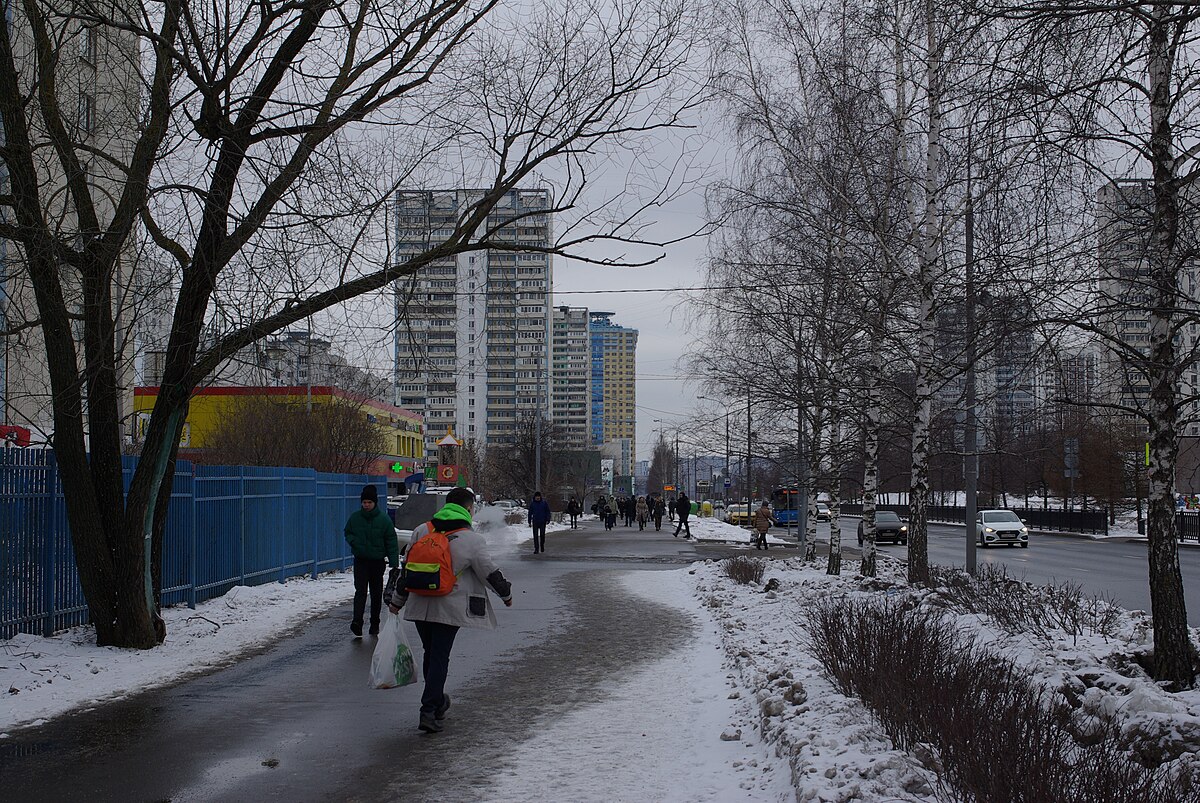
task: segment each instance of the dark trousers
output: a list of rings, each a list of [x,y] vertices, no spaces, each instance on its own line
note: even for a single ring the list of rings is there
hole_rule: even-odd
[[[655,529],[656,531],[661,530],[662,518],[662,514],[656,514],[654,517]]]
[[[385,563],[385,559],[371,559],[354,557],[354,583],[355,589],[353,613],[353,623],[362,626],[364,619],[364,612],[367,594],[369,590],[371,601],[371,613],[370,624],[372,628],[378,628],[380,620]]]
[[[572,529],[577,527],[578,514],[572,513],[570,514],[571,524]]]
[[[532,524],[534,546],[535,552],[545,552],[545,539],[547,524]]]
[[[674,533],[676,536],[682,529],[687,533],[687,537],[691,537],[690,529],[687,517],[680,516],[679,521]]]
[[[444,704],[444,690],[448,672],[450,656],[459,627],[435,622],[414,621],[424,651],[422,671],[425,686],[421,698],[421,714],[433,715]]]

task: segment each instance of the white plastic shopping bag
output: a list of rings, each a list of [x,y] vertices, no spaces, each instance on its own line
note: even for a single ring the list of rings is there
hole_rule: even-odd
[[[403,632],[403,620],[397,615],[388,612],[380,632],[375,650],[372,657],[369,680],[371,687],[384,689],[407,685],[417,681],[415,664],[412,653]]]

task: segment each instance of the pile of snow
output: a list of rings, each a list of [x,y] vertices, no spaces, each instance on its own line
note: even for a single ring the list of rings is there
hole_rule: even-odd
[[[693,569],[696,596],[722,626],[724,648],[736,661],[742,684],[753,692],[759,708],[764,735],[790,756],[799,800],[832,801],[937,800],[936,780],[913,756],[895,750],[868,710],[856,699],[838,693],[806,646],[805,617],[816,601],[841,596],[911,594],[934,615],[945,610],[939,591],[906,589],[901,565],[880,555],[880,582],[856,575],[857,562],[845,560],[842,576],[825,575],[825,564],[796,558],[769,562],[762,584],[778,580],[778,590],[766,591],[757,584],[739,585],[725,575],[720,563],[710,561]],[[1044,635],[1004,632],[976,614],[953,615],[959,627],[1002,656],[1029,670],[1029,677],[1049,689],[1063,689],[1076,700],[1081,712],[1117,718],[1129,740],[1168,759],[1200,764],[1200,690],[1178,693],[1165,692],[1131,657],[1150,649],[1152,626],[1146,613],[1117,610],[1114,628],[1105,636],[1051,630]]]
[[[750,530],[724,522],[716,518],[705,518],[693,517],[688,520],[689,527],[694,538],[698,541],[712,542],[752,544],[752,536]],[[792,529],[792,536],[789,540],[781,536],[786,530],[777,529],[768,533],[767,540],[768,545],[797,544],[796,529]],[[668,523],[664,522],[664,529]]]
[[[250,587],[236,586],[221,597],[203,603],[194,610],[184,607],[164,609],[168,639],[155,650],[134,650],[95,646],[95,628],[83,625],[46,638],[21,633],[0,642],[0,692],[4,693],[6,705],[0,709],[0,730],[41,722],[75,707],[122,697],[173,682],[190,674],[229,663],[248,650],[262,646],[263,641],[353,598],[353,579],[350,571],[324,575],[318,581],[307,577]]]

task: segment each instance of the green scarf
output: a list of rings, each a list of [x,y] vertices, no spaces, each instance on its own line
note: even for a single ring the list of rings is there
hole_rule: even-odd
[[[432,518],[437,521],[455,521],[462,522],[463,526],[469,527],[472,523],[471,512],[467,509],[457,504],[450,503],[443,506]]]

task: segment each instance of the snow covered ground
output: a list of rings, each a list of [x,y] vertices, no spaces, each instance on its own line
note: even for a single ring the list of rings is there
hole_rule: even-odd
[[[777,590],[734,583],[716,561],[670,571],[628,573],[629,590],[686,612],[699,624],[695,642],[628,675],[603,702],[580,708],[520,745],[495,783],[494,800],[534,800],[520,781],[536,763],[540,776],[560,779],[555,798],[579,801],[663,800],[677,801],[939,801],[936,777],[913,756],[895,749],[863,704],[836,691],[806,646],[804,621],[815,600],[841,596],[908,595],[931,611],[948,611],[958,625],[1000,654],[1029,669],[1029,676],[1051,688],[1072,688],[1085,712],[1120,718],[1130,736],[1180,752],[1179,762],[1200,762],[1200,691],[1170,694],[1152,682],[1128,656],[1149,647],[1152,629],[1145,613],[1116,611],[1107,634],[1006,633],[979,615],[953,613],[943,589],[908,590],[899,564],[882,556],[879,580],[856,576],[857,563],[846,560],[842,576],[826,576],[823,565],[792,557],[768,562],[763,581],[777,580]],[[0,717],[0,731],[40,721],[78,706],[88,707],[225,663],[308,616],[346,601],[352,592],[348,573],[250,588],[239,588],[196,609],[167,610],[170,640],[156,651],[136,653],[95,647],[88,627],[46,639],[24,635],[0,644],[0,681],[10,694]],[[699,520],[694,531],[700,539],[743,538],[745,532],[712,520]],[[488,539],[518,543],[529,539],[528,527],[491,525]],[[629,724],[619,729],[604,727],[616,717]],[[630,741],[629,731],[647,735]]]

